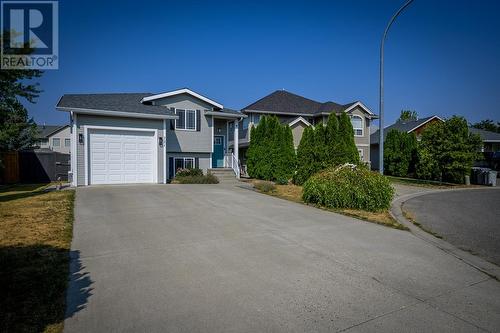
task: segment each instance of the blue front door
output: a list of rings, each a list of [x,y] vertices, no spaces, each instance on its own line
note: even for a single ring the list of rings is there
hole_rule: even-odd
[[[212,167],[215,168],[219,168],[224,167],[224,137],[222,136],[214,136],[214,151],[212,157]]]

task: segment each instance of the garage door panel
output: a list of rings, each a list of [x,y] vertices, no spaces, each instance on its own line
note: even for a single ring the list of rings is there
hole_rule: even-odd
[[[152,183],[154,180],[154,163],[156,163],[154,155],[156,147],[156,143],[153,132],[110,130],[92,130],[89,134],[89,140],[90,160],[89,162],[90,184],[110,184],[133,183]]]

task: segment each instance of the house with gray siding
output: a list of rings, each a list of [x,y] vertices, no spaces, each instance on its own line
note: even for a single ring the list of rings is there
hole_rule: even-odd
[[[71,149],[71,130],[69,125],[47,125],[37,125],[37,133],[36,140],[34,148],[39,149],[48,149],[60,153],[69,154]]]
[[[228,143],[229,131],[233,137],[238,138],[239,122],[247,116],[237,111],[225,108],[222,104],[186,88],[158,94],[142,93],[97,94],[65,94],[58,103],[55,109],[70,113],[72,145],[71,154],[72,164],[71,177],[73,186],[100,184],[153,183],[164,183],[173,178],[177,169],[198,167],[206,173],[213,168],[232,169],[235,175],[239,178],[238,153],[238,144],[230,152]]]
[[[369,162],[370,122],[377,117],[360,101],[342,105],[332,102],[319,102],[284,91],[277,91],[253,103],[239,111],[227,108],[213,100],[187,88],[161,93],[65,94],[59,101],[55,109],[70,113],[71,155],[71,178],[73,186],[81,186],[97,184],[165,183],[174,177],[177,170],[184,168],[200,168],[205,173],[222,169],[231,172],[238,178],[245,161],[244,154],[251,139],[249,128],[258,125],[260,117],[264,115],[275,115],[284,123],[291,127],[295,148],[299,145],[304,127],[325,124],[330,113],[338,114],[345,112],[351,117],[356,145],[363,161]]]
[[[293,136],[294,145],[296,149],[300,142],[304,129],[308,126],[316,126],[320,124],[326,124],[329,115],[332,113],[339,115],[344,112],[348,114],[351,120],[353,126],[355,143],[362,161],[370,164],[370,127],[372,120],[379,118],[372,112],[361,102],[357,101],[345,104],[340,104],[330,101],[324,102],[320,102],[283,90],[278,90],[252,103],[241,110],[242,114],[248,115],[241,122],[238,141],[242,163],[245,164],[244,157],[250,141],[250,127],[258,125],[260,118],[265,115],[275,115],[283,123],[291,127]],[[234,147],[233,138],[230,135],[230,147]]]

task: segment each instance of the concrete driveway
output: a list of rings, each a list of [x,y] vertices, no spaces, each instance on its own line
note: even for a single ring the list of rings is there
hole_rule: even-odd
[[[447,241],[462,249],[472,252],[500,266],[500,189],[488,189],[474,190],[458,190],[428,194],[411,199],[404,203],[403,209],[412,213],[418,223],[441,236]]]
[[[407,232],[392,229],[260,194],[246,189],[216,185],[156,185],[152,186],[114,186],[77,189],[70,287],[68,293],[68,311],[65,326],[65,332],[296,332],[310,331],[397,332],[453,332],[498,331],[500,327],[500,283],[475,269]]]

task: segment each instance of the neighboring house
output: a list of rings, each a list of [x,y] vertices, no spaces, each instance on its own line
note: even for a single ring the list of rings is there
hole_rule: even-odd
[[[239,154],[237,147],[232,153],[228,149],[228,135],[238,138],[239,121],[247,116],[235,110],[228,109],[215,101],[186,88],[159,94],[143,93],[91,94],[69,94],[62,96],[56,108],[70,113],[72,138],[72,184],[76,186],[96,184],[165,183],[174,176],[179,168],[199,167],[206,173],[208,169],[230,167],[239,176],[238,160]]]
[[[435,115],[415,120],[399,120],[395,123],[391,125],[384,128],[384,143],[388,132],[392,129],[408,133],[415,133],[418,140],[420,140],[422,132],[426,127],[433,123],[443,121],[440,117]],[[370,146],[371,166],[372,170],[379,170],[379,129],[370,135]]]
[[[481,150],[483,152],[496,152],[500,151],[500,133],[493,132],[481,129],[470,127],[469,130],[472,133],[477,134],[480,136],[483,143],[483,146]]]
[[[288,124],[292,129],[294,145],[296,149],[300,142],[304,129],[308,126],[314,126],[320,124],[326,124],[328,117],[331,113],[340,114],[344,112],[350,116],[354,131],[354,137],[361,159],[366,162],[370,162],[370,130],[371,120],[378,118],[362,103],[358,101],[343,105],[331,101],[322,103],[282,90],[278,90],[264,97],[242,109],[241,112],[249,117],[242,119],[239,141],[240,153],[242,161],[250,141],[250,127],[258,125],[261,116],[268,115],[276,115],[283,124]],[[233,138],[230,134],[230,147],[233,147]]]
[[[37,138],[35,146],[41,149],[49,149],[56,152],[62,153],[69,154],[71,150],[71,130],[69,125],[37,125]]]

